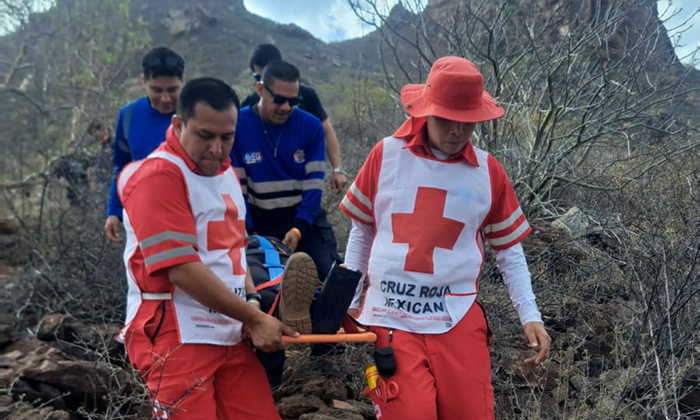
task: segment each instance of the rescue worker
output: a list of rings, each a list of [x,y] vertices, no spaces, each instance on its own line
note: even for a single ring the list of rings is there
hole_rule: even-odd
[[[494,419],[494,411],[488,346],[491,336],[483,306],[476,300],[486,241],[490,244],[531,348],[539,348],[537,354],[525,360],[526,364],[538,364],[547,358],[551,340],[544,327],[537,307],[521,242],[531,230],[504,169],[492,155],[472,145],[470,138],[478,123],[500,118],[505,112],[484,89],[482,76],[471,61],[457,57],[442,57],[434,63],[425,84],[404,86],[400,99],[409,117],[394,134],[381,140],[372,150],[339,207],[353,220],[345,257],[348,268],[366,273],[368,288],[360,306],[362,286],[358,287],[349,312],[378,335],[376,358],[381,379],[370,393],[378,418],[385,420],[438,420]]]
[[[130,361],[145,379],[154,407],[154,417],[160,419],[279,419],[264,370],[245,338],[249,338],[258,350],[277,351],[284,349],[282,335],[298,336],[291,328],[259,310],[259,300],[248,269],[245,256],[246,237],[245,226],[246,209],[240,185],[230,165],[229,155],[233,142],[238,113],[238,99],[230,86],[218,79],[202,78],[190,81],[183,88],[165,142],[145,159],[126,166],[118,178],[118,193],[124,208],[124,220],[127,236],[124,258],[128,279],[127,320],[122,335]]]

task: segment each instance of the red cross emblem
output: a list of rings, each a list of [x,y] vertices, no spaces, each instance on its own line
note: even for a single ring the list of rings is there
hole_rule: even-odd
[[[228,254],[233,264],[233,275],[239,275],[245,274],[245,269],[240,265],[241,258],[240,247],[243,246],[245,238],[245,220],[238,220],[238,209],[230,195],[222,195],[226,208],[224,219],[223,221],[210,221],[207,226],[207,250],[230,249]]]
[[[396,213],[391,215],[392,219],[393,243],[408,243],[409,247],[405,261],[404,270],[409,271],[433,274],[433,252],[436,247],[452,250],[464,226],[464,223],[451,219],[443,217],[447,194],[447,190],[425,187],[418,187],[413,213]]]

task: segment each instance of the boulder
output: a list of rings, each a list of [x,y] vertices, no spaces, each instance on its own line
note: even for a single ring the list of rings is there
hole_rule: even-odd
[[[551,223],[552,227],[567,233],[570,239],[574,240],[586,237],[592,244],[610,248],[616,248],[620,246],[622,242],[629,237],[629,232],[624,226],[621,221],[621,216],[617,214],[591,215],[587,214],[578,207],[574,206],[563,215]]]
[[[300,395],[293,395],[293,396],[282,398],[278,404],[276,405],[278,413],[285,419],[298,419],[304,414],[317,412],[326,407],[325,403],[318,397],[312,395],[308,396]]]
[[[568,210],[565,214],[552,222],[552,227],[567,232],[571,239],[577,239],[584,236],[589,233],[590,225],[587,217],[578,207],[574,206]]]
[[[335,400],[332,400],[331,404],[334,409],[343,410],[348,412],[360,414],[360,410],[356,407],[348,402],[334,399]]]
[[[90,406],[99,407],[103,405],[106,396],[117,388],[124,394],[130,394],[137,386],[132,376],[120,368],[101,362],[93,362],[78,360],[71,360],[66,354],[46,343],[38,340],[16,341],[7,347],[0,360],[1,378],[13,380],[12,392],[15,399],[38,400],[60,409],[76,409],[88,402]]]
[[[67,341],[73,341],[64,332],[62,327],[66,322],[70,322],[72,318],[66,315],[60,314],[50,314],[41,319],[37,327],[37,339],[44,341],[53,341],[57,339],[61,339]]]
[[[37,325],[37,338],[43,341],[51,343],[55,347],[74,357],[82,359],[91,359],[90,353],[99,352],[106,350],[109,357],[114,363],[121,364],[124,359],[124,346],[112,338],[119,333],[121,327],[113,324],[89,325],[76,320],[69,316],[61,314],[51,314],[45,316]]]
[[[15,402],[10,396],[2,395],[0,398],[0,418],[7,420],[28,420],[32,419],[53,420],[72,420],[73,418],[67,411],[57,410],[50,406],[46,406],[38,408],[33,407],[29,404],[24,402]]]
[[[360,401],[354,400],[345,401],[353,406],[354,406],[358,414],[362,415],[366,419],[375,419],[375,411],[373,405],[369,402]],[[368,401],[370,400],[365,400]]]
[[[348,412],[343,410],[336,410],[327,408],[315,413],[310,413],[304,414],[298,418],[301,420],[366,420],[362,415],[355,413]]]
[[[340,379],[336,378],[324,379],[326,378],[316,378],[310,380],[302,386],[302,391],[304,395],[309,395],[318,397],[326,402],[330,402],[333,400],[339,400],[344,401],[348,399],[348,392],[346,387]]]

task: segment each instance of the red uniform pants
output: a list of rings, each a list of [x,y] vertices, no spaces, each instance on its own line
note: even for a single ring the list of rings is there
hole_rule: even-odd
[[[449,331],[441,334],[418,334],[394,329],[391,344],[394,351],[397,369],[395,374],[389,378],[382,378],[386,386],[381,397],[375,392],[370,393],[378,420],[451,420],[494,419],[493,393],[488,346],[490,335],[483,309],[476,301],[461,321]],[[389,328],[369,327],[377,336],[376,349],[388,345]]]
[[[164,305],[159,305],[147,322],[135,322],[126,337],[127,351],[131,362],[140,372],[147,384],[154,409],[154,418],[165,420],[227,420],[240,419],[279,420],[264,370],[249,345],[243,342],[233,346],[224,346],[201,344],[179,344],[174,317],[169,302]],[[165,310],[162,325],[158,328],[163,309]],[[152,306],[151,302],[145,302],[146,306]],[[141,308],[147,312],[153,308]],[[146,325],[139,328],[137,324]]]

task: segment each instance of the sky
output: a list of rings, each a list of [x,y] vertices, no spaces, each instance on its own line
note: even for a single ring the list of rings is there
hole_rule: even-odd
[[[294,23],[310,32],[316,37],[326,42],[339,41],[363,36],[372,31],[370,26],[362,23],[354,14],[347,0],[243,0],[248,11],[280,23]],[[677,45],[676,53],[683,62],[690,63],[692,58],[688,55],[700,46],[700,0],[658,0],[658,7],[659,15],[662,20],[666,20],[665,25],[673,42]],[[383,8],[382,12],[386,14],[399,0],[377,0]],[[404,3],[424,5],[428,0],[409,0]],[[695,58],[696,67],[700,68],[700,52]]]
[[[685,63],[689,63],[693,60],[692,53],[700,47],[700,2],[696,0],[658,0],[657,7],[660,19],[662,19],[672,41],[676,46],[676,55]],[[698,51],[694,58],[696,68],[700,68],[700,51]]]
[[[339,41],[363,36],[372,31],[371,26],[362,23],[353,12],[348,0],[244,0],[244,4],[247,10],[253,13],[280,23],[294,23],[310,32],[316,37],[326,42]],[[399,0],[376,0],[382,7],[381,13],[387,14]],[[409,0],[408,4],[421,3],[414,0]]]

